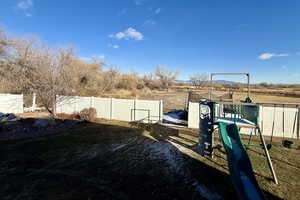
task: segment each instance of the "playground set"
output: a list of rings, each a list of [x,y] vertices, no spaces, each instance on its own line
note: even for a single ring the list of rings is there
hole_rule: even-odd
[[[252,147],[263,149],[264,153],[264,156],[257,156],[256,154],[256,158],[265,159],[268,164],[268,168],[276,185],[278,182],[269,152],[272,147],[272,144],[266,144],[264,137],[261,130],[261,125],[259,121],[259,112],[260,106],[250,98],[250,73],[215,73],[211,75],[211,87],[209,97],[212,97],[213,85],[213,77],[219,75],[240,75],[247,76],[248,91],[246,101],[238,102],[228,102],[214,101],[210,98],[199,101],[199,111],[200,115],[199,124],[199,153],[203,156],[213,158],[214,154],[214,135],[216,131],[218,131],[220,140],[224,147],[227,156],[227,160],[231,179],[235,189],[240,199],[265,199],[262,191],[259,186],[254,174],[254,170],[262,170],[260,169],[254,169],[251,164],[250,157],[255,157],[246,150],[251,146]],[[243,128],[249,130],[247,142],[243,143],[242,136],[244,135],[239,131]],[[258,136],[261,144],[259,145],[252,144],[253,135]],[[296,128],[296,121],[299,112],[296,113],[293,128],[293,133]],[[288,148],[291,144],[288,140],[284,140],[283,145]],[[275,115],[274,113],[271,141],[273,137],[275,119]],[[298,124],[296,129],[300,129]],[[277,109],[275,105],[273,109]]]

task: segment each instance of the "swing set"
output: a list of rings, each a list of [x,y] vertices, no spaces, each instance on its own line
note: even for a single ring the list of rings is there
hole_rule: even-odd
[[[286,109],[286,105],[290,105],[286,103],[285,104],[281,104],[280,103],[281,107],[277,106],[280,104],[278,103],[273,103],[273,107],[272,126],[270,140],[269,144],[267,144],[267,147],[269,151],[272,147],[273,143],[273,139],[275,132],[275,124],[277,124],[282,123],[281,132],[282,130],[282,136],[281,134],[282,141],[282,145],[286,148],[291,148],[293,144],[293,142],[289,140],[287,140],[285,135],[286,129],[286,122],[285,124],[286,118],[286,112],[285,114]],[[299,105],[295,105],[296,109],[293,119],[292,132],[292,138],[299,138],[299,131],[300,127],[299,120],[300,114],[299,109]],[[282,122],[280,122],[280,117],[278,117],[278,113],[280,115],[277,110],[277,109],[282,108]]]
[[[209,94],[210,98],[212,96],[213,84],[213,77],[219,75],[242,75],[247,77],[247,98],[242,102],[237,103],[229,102],[214,102],[210,100],[206,101],[200,102],[200,126],[199,126],[201,137],[199,140],[200,147],[203,147],[201,151],[202,155],[206,156],[213,157],[213,147],[214,145],[213,136],[215,128],[214,125],[219,125],[216,127],[220,132],[220,140],[223,141],[224,147],[229,145],[230,143],[232,148],[233,148],[231,142],[227,143],[229,144],[224,143],[224,141],[232,141],[230,139],[230,135],[237,135],[229,131],[228,134],[223,134],[228,132],[224,128],[230,125],[230,124],[236,127],[238,138],[236,138],[242,145],[242,147],[236,149],[244,149],[248,150],[250,146],[262,148],[264,151],[264,156],[250,156],[262,159],[266,159],[268,163],[269,169],[272,175],[274,181],[277,185],[278,182],[272,163],[265,140],[260,129],[259,122],[259,105],[252,103],[250,96],[250,73],[212,73],[211,76],[211,86]],[[251,129],[251,132],[247,144],[244,144],[240,138],[241,133],[240,132],[241,128]],[[260,145],[251,144],[252,139],[253,135],[258,135],[261,143]],[[246,152],[244,156],[248,158],[248,154]],[[266,169],[255,169],[253,170],[264,170]],[[232,149],[228,152],[236,151]],[[206,106],[206,109],[203,108]]]
[[[263,171],[267,170],[271,172],[274,181],[277,185],[278,181],[276,175],[270,156],[269,152],[272,148],[273,142],[273,138],[280,136],[278,131],[282,132],[282,146],[289,149],[294,143],[286,138],[288,137],[295,138],[295,133],[299,140],[300,130],[300,126],[299,122],[300,116],[300,104],[291,103],[261,102],[254,103],[250,97],[250,73],[213,73],[210,77],[211,86],[210,88],[209,95],[210,99],[202,101],[200,101],[199,111],[200,115],[199,126],[199,146],[200,154],[207,157],[213,158],[214,152],[214,131],[219,130],[220,139],[227,152],[227,156],[228,162],[238,159],[233,156],[232,152],[239,152],[235,155],[243,155],[244,158],[237,158],[242,159],[249,160],[249,157],[257,159],[265,159],[268,164],[268,168],[252,168],[251,164],[245,167],[249,170]],[[239,102],[227,101],[215,101],[211,100],[213,88],[213,77],[219,75],[226,76],[238,75],[247,76],[247,96],[245,100]],[[262,132],[266,133],[269,129],[264,130],[264,120],[259,119],[260,115],[264,117],[262,113],[266,113],[271,125],[270,139],[267,144]],[[258,153],[261,155],[254,155],[249,151],[252,147],[262,149],[264,153]],[[254,136],[258,136],[260,144],[253,144],[253,140]],[[260,106],[263,105],[269,105],[273,105],[273,113],[271,109],[264,110],[269,106]],[[247,141],[243,142],[240,136],[246,136],[248,137]],[[289,110],[292,106],[296,106],[296,110]],[[292,134],[288,136],[286,134],[288,130]],[[290,111],[295,112],[291,115]],[[249,172],[249,177],[252,176]],[[242,144],[240,146],[236,144]]]

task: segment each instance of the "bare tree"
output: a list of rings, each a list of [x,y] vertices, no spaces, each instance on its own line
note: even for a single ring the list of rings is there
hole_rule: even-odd
[[[8,45],[8,41],[6,32],[4,30],[0,29],[0,58],[1,60],[2,56],[4,56],[5,51],[5,47]]]
[[[5,79],[10,91],[27,94],[32,93],[36,93],[41,104],[51,113],[53,113],[53,104],[55,100],[55,96],[58,94],[68,94],[72,91],[71,78],[71,74],[69,73],[70,65],[72,64],[73,52],[72,48],[62,49],[64,48],[56,49],[51,49],[46,45],[34,38],[14,38],[10,39],[9,48],[6,52],[4,62],[1,68],[1,78]]]
[[[146,87],[152,90],[155,89],[159,89],[161,84],[160,85],[160,81],[157,79],[156,78],[154,74],[155,73],[149,73],[143,76],[143,80],[145,87]]]
[[[190,78],[190,80],[193,86],[195,86],[196,89],[198,89],[204,86],[205,86],[206,82],[207,84],[208,79],[208,75],[204,73],[202,74],[197,73],[193,75]]]
[[[120,74],[120,71],[116,68],[111,66],[107,71],[102,72],[102,80],[101,84],[102,92],[109,91],[111,90],[117,85]]]
[[[155,75],[161,83],[162,87],[168,90],[171,85],[173,84],[177,77],[179,73],[176,71],[159,66],[157,66],[154,72]]]

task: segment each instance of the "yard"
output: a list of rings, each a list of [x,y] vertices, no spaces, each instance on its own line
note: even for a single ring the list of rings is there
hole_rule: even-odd
[[[125,122],[98,120],[92,123],[87,123],[51,135],[13,141],[1,141],[0,146],[0,155],[1,159],[0,168],[0,196],[4,199],[133,199],[236,199],[235,192],[231,183],[227,168],[226,157],[221,147],[217,148],[215,159],[204,158],[196,153],[197,139],[197,130],[182,128],[171,128],[160,125],[148,126],[139,126]],[[274,184],[268,171],[256,173],[258,181],[262,187],[268,199],[300,199],[299,187],[300,170],[299,141],[295,144],[293,149],[282,148],[279,141],[275,141],[271,153],[279,181],[279,185]],[[267,163],[260,161],[253,160],[254,168]],[[259,153],[260,149],[251,149]]]

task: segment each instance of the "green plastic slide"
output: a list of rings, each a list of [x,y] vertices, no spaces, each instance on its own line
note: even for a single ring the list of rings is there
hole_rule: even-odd
[[[224,147],[226,151],[229,168],[231,180],[240,199],[247,200],[256,200],[265,199],[264,195],[260,188],[254,175],[250,160],[241,140],[238,128],[235,124],[218,123],[219,127],[220,134]]]

